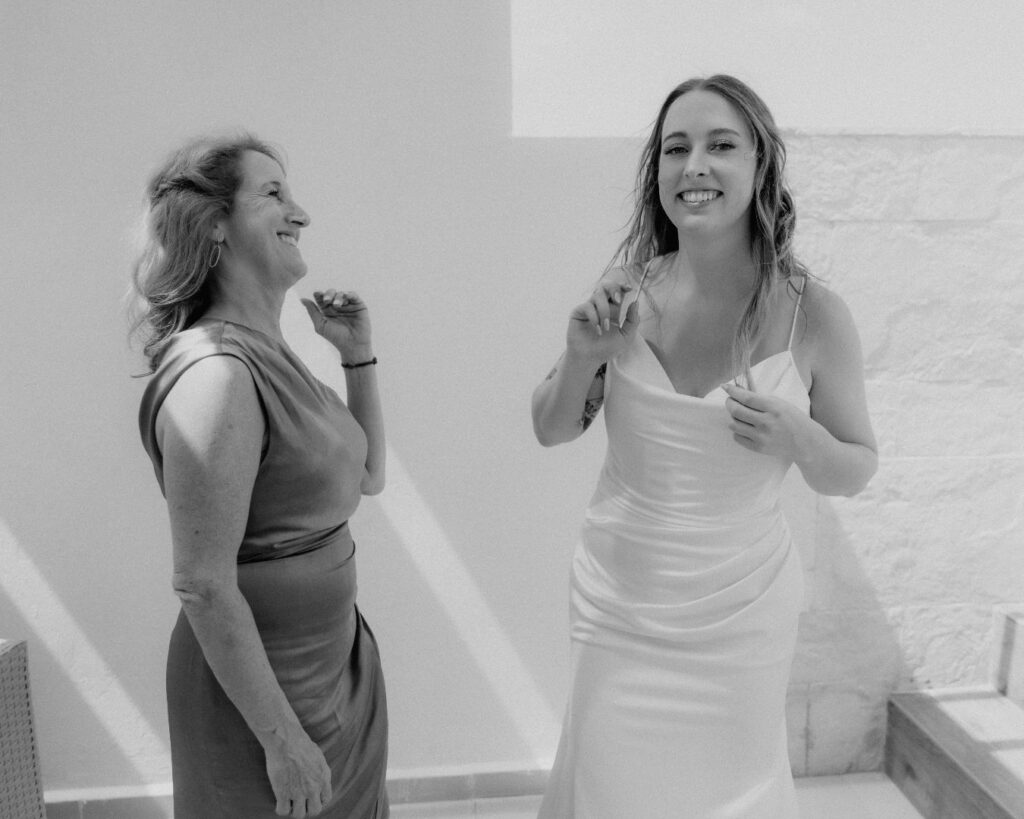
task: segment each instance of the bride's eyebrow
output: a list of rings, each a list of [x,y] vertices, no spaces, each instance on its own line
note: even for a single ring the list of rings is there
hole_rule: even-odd
[[[730,135],[741,139],[741,134],[733,129],[723,127],[714,129],[708,132],[709,137],[725,135]],[[663,142],[673,138],[679,138],[688,139],[690,135],[683,131],[675,131],[668,134],[663,137]]]

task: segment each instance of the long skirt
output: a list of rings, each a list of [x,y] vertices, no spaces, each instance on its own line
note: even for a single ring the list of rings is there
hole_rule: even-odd
[[[302,726],[323,751],[332,771],[333,798],[320,815],[321,819],[386,819],[389,813],[385,784],[387,753],[387,710],[382,672],[375,638],[355,604],[356,584],[354,546],[346,526],[338,537],[309,553],[237,566],[239,587],[251,608],[271,666]],[[264,749],[222,689],[206,661],[187,618],[181,612],[171,637],[166,676],[171,743],[175,817],[182,819],[256,819],[276,817],[276,801],[267,775]]]

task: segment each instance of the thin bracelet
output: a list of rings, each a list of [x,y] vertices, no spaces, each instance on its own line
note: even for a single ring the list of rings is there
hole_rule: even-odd
[[[341,366],[346,369],[350,370],[378,364],[378,360],[375,355],[372,359],[357,363],[348,363],[342,362]]]

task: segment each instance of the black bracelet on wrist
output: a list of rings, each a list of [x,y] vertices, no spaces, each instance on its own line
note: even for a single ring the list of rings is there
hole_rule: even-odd
[[[375,355],[372,359],[357,363],[348,363],[342,362],[342,367],[350,370],[378,364],[378,360]]]

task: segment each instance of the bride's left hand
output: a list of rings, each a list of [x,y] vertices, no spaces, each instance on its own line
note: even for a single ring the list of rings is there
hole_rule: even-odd
[[[778,397],[757,393],[731,383],[723,387],[729,397],[724,404],[732,419],[729,426],[735,441],[745,448],[762,454],[782,456],[792,461],[797,461],[804,445],[809,439],[810,417],[794,405]]]
[[[331,343],[344,356],[371,348],[371,326],[367,307],[364,301],[354,292],[329,290],[313,292],[314,301],[306,298],[301,299],[313,324],[315,332]]]

